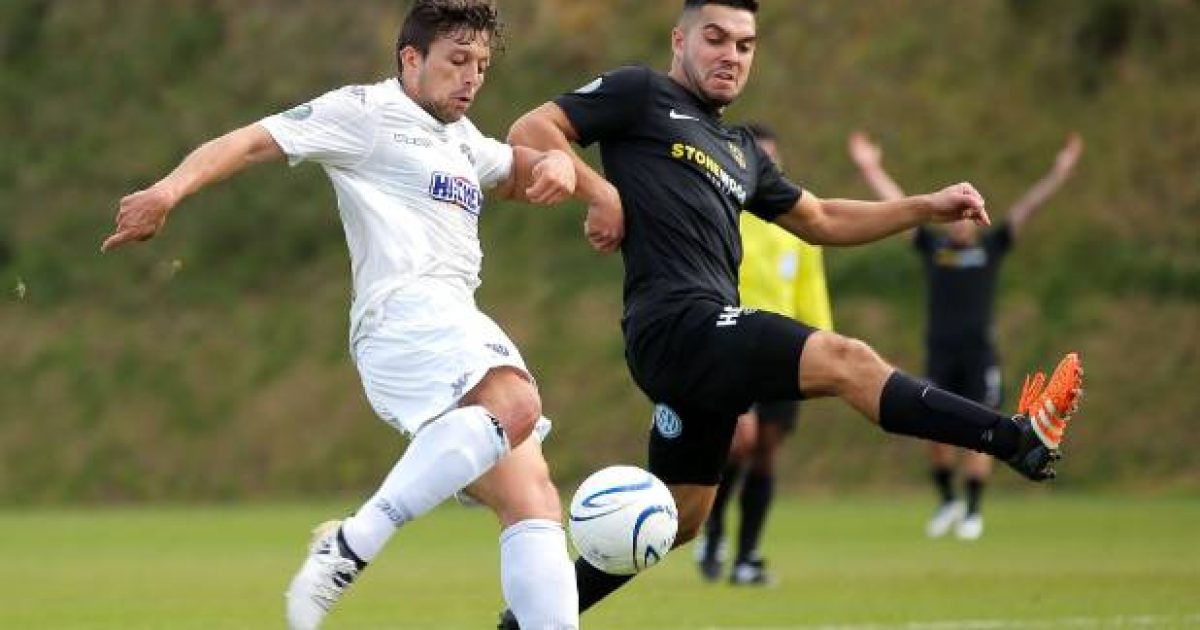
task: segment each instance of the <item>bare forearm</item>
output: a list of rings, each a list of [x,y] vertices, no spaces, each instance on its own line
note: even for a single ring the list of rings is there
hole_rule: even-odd
[[[188,155],[174,170],[154,185],[168,193],[175,203],[209,185],[223,180],[243,170],[251,165],[272,160],[282,159],[283,153],[266,130],[256,124],[231,132],[205,143]]]
[[[512,146],[513,158],[512,170],[509,178],[492,192],[499,197],[533,204],[548,205],[563,201],[574,192],[576,177],[575,169],[571,159],[565,152],[557,150],[540,151],[523,146]]]
[[[927,196],[922,195],[891,201],[874,202],[834,199],[823,200],[812,198],[803,200],[802,205],[807,206],[812,210],[785,214],[777,220],[780,225],[812,244],[839,246],[865,244],[917,226],[929,220],[931,207]]]
[[[497,197],[524,202],[528,201],[526,192],[533,179],[532,171],[538,162],[544,158],[545,153],[525,146],[512,146],[513,156],[512,172],[510,178],[493,191]]]
[[[515,146],[522,146],[542,151],[558,149],[570,156],[575,167],[576,175],[576,196],[585,200],[595,199],[608,184],[604,177],[579,157],[571,147],[572,139],[567,137],[560,128],[551,121],[544,112],[548,106],[544,106],[518,119],[512,126],[508,135],[508,142]]]
[[[901,197],[892,200],[876,202],[837,199],[821,201],[825,208],[826,229],[829,245],[853,245],[871,242],[915,227],[927,221],[931,211],[927,196]]]
[[[161,231],[171,210],[184,198],[207,185],[228,177],[252,164],[282,157],[284,153],[265,129],[257,124],[227,134],[205,144],[191,153],[168,175],[151,187],[130,194],[121,199],[113,232],[102,242],[101,251],[108,251],[152,238]]]

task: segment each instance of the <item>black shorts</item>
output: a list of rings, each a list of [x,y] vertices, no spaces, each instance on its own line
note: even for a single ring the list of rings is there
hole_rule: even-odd
[[[724,468],[738,416],[747,411],[756,401],[800,400],[802,396],[798,381],[799,359],[804,346],[814,329],[775,313],[722,306],[708,301],[696,301],[628,336],[626,358],[634,379],[655,405],[649,445],[649,469],[667,484],[716,485]]]
[[[792,433],[796,426],[798,416],[799,402],[794,400],[763,402],[756,403],[753,407],[760,425],[773,425],[778,426],[786,433]]]
[[[990,344],[964,343],[960,344],[928,345],[927,350],[927,377],[937,386],[950,392],[992,408],[999,408],[1003,400],[1002,380],[996,353]]]

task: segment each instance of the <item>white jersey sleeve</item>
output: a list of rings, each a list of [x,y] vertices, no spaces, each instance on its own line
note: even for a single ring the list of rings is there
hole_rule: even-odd
[[[377,110],[368,103],[366,90],[360,86],[349,86],[325,94],[307,103],[284,112],[267,117],[259,123],[269,132],[287,156],[291,165],[307,161],[335,167],[350,167],[358,165],[371,153],[375,142],[378,120]]]
[[[469,135],[472,147],[473,162],[481,189],[491,189],[510,178],[514,159],[512,147],[482,134],[474,125],[470,123],[469,130]]]

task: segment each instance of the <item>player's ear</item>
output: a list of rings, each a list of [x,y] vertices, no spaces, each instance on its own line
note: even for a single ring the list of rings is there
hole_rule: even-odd
[[[405,46],[398,54],[400,69],[402,75],[407,73],[419,71],[425,57],[414,46]]]

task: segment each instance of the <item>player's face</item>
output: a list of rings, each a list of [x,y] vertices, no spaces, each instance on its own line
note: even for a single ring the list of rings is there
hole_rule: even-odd
[[[466,113],[484,82],[491,55],[489,34],[485,33],[470,33],[458,32],[436,38],[431,44],[428,54],[423,56],[414,49],[408,48],[402,53],[404,86],[410,96],[428,112],[443,123],[451,123],[460,120]]]
[[[695,15],[687,16],[673,34],[673,50],[676,68],[686,82],[697,94],[717,106],[724,106],[733,102],[743,89],[749,76],[757,41],[755,15],[749,11],[720,5],[706,5],[695,11]]]

